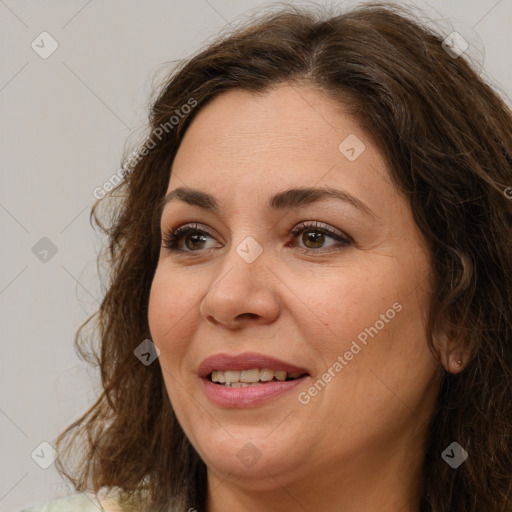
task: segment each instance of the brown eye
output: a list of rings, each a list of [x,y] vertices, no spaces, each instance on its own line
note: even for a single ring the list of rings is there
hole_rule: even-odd
[[[163,236],[162,242],[162,246],[170,251],[183,252],[197,252],[206,249],[204,246],[207,242],[207,238],[214,238],[207,232],[196,227],[198,226],[185,225]],[[185,249],[182,248],[182,240],[185,240]]]
[[[332,230],[317,222],[310,223],[302,223],[292,230],[292,234],[296,237],[302,233],[300,240],[304,247],[298,246],[307,252],[329,252],[332,250],[326,251],[321,251],[327,239],[331,238],[339,244],[331,244],[331,246],[340,246],[344,247],[352,244],[351,238],[340,232]]]
[[[309,230],[304,230],[302,237],[302,242],[309,248],[320,248],[323,244],[325,240],[325,235],[319,231]]]
[[[184,238],[186,247],[191,250],[198,249],[203,249],[202,245],[204,245],[206,240],[205,239],[206,237],[200,232],[194,231],[190,231],[178,238]]]

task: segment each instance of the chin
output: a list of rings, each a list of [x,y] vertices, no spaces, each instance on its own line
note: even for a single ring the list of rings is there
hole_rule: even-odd
[[[267,429],[259,437],[254,436],[254,428],[251,437],[238,435],[227,427],[228,431],[232,433],[233,437],[223,431],[219,436],[211,436],[201,441],[198,451],[205,462],[209,470],[215,472],[222,480],[229,474],[229,480],[238,480],[240,484],[247,488],[258,490],[270,489],[274,488],[279,484],[271,477],[279,474],[286,473],[299,466],[301,462],[290,459],[291,447],[287,448],[286,439],[279,438],[271,439],[265,439],[271,430]]]

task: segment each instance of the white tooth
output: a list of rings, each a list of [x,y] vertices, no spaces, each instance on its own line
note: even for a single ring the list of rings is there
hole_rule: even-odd
[[[300,377],[301,373],[297,372],[293,373],[289,373],[288,376],[288,377],[292,379],[296,379],[296,378]]]
[[[270,369],[266,368],[259,370],[259,379],[262,381],[270,381],[273,379],[274,375],[274,371]]]
[[[248,383],[238,382],[234,382],[229,386],[232,388],[240,388],[249,386],[249,384]]]
[[[279,371],[275,371],[274,374],[275,378],[281,381],[287,380],[286,379],[286,375],[287,375],[285,371],[277,370]]]
[[[223,371],[213,371],[212,374],[212,381],[220,383],[225,383],[226,381],[225,376]]]
[[[259,376],[260,372],[259,369],[250,369],[252,370],[247,370],[241,371],[240,376],[240,382],[250,383],[251,382],[256,382],[259,380]]]
[[[225,381],[227,385],[228,385],[233,382],[239,382],[240,380],[240,371],[226,371],[224,372],[225,376]]]

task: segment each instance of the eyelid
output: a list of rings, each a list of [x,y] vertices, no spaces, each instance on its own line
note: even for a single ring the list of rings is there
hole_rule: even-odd
[[[196,222],[189,222],[166,230],[162,230],[162,245],[167,245],[166,243],[179,237],[183,234],[186,234],[190,231],[194,231],[203,232],[209,236],[214,239],[216,238],[211,231],[206,225]],[[199,252],[197,251],[181,251],[184,252]]]
[[[327,235],[331,237],[338,237],[347,241],[353,243],[352,239],[349,235],[344,232],[337,229],[327,224],[317,221],[302,221],[289,231],[295,235],[302,231],[306,231],[309,227],[312,231],[316,229],[321,232],[326,232]]]

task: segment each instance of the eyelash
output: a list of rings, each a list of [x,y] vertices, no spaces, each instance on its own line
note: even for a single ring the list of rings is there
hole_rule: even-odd
[[[179,239],[192,232],[201,235],[206,235],[212,238],[211,234],[204,230],[198,228],[199,224],[191,225],[187,224],[167,233],[162,236],[162,246],[169,251],[175,253],[199,253],[208,249],[200,249],[196,251],[192,250],[185,250],[177,248]],[[290,233],[295,237],[299,234],[308,231],[319,233],[325,235],[341,243],[341,247],[350,246],[353,242],[350,237],[341,233],[330,229],[315,221],[299,223]],[[332,249],[326,251],[319,249],[312,249],[299,247],[297,248],[308,254],[332,252]]]

